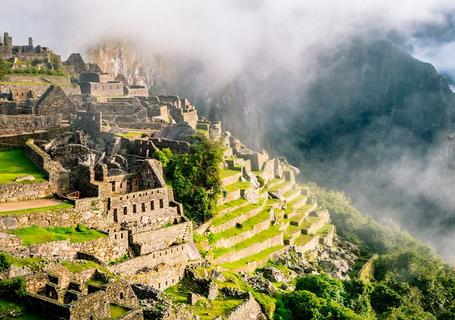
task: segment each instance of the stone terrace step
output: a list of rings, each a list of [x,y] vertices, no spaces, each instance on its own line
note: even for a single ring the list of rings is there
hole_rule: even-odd
[[[288,203],[293,201],[294,199],[298,198],[301,194],[301,188],[297,186],[287,192],[283,194],[283,195]]]
[[[288,216],[292,224],[296,225],[300,225],[304,219],[306,219],[310,213],[311,212],[316,209],[317,205],[313,203],[314,204],[305,204],[302,208],[295,210],[290,214],[288,214]]]
[[[294,182],[288,181],[284,182],[286,183],[280,185],[276,187],[276,191],[283,195],[294,188],[298,187],[297,186]]]
[[[292,201],[288,203],[288,206],[294,209],[298,209],[302,207],[307,203],[308,197],[305,195],[300,195]]]
[[[302,253],[313,250],[318,246],[319,242],[319,236],[317,235],[310,235],[302,234],[294,241],[293,245],[294,247],[297,252]]]
[[[307,234],[312,235],[316,234],[325,224],[329,222],[330,218],[330,217],[327,211],[322,211],[322,210],[318,212],[316,216],[312,216],[310,217],[302,223],[302,227],[303,233]]]
[[[254,254],[238,260],[233,262],[227,263],[221,265],[222,270],[233,271],[238,271],[251,272],[258,268],[263,267],[267,263],[271,256],[277,253],[285,247],[282,245],[276,245],[278,246],[271,247]]]
[[[265,205],[265,200],[261,203],[255,204],[251,204],[243,206],[238,209],[221,216],[218,216],[213,219],[210,227],[209,228],[210,232],[214,233],[218,233],[236,226],[237,224],[245,221],[259,213],[264,209]]]
[[[228,239],[239,235],[239,234],[253,230],[256,225],[261,223],[265,221],[271,221],[272,214],[270,213],[271,207],[267,207],[257,214],[242,222],[241,227],[234,226],[221,232],[217,233],[212,233],[212,237],[209,239],[211,243],[215,243],[222,239]]]
[[[238,199],[233,201],[232,201],[224,203],[224,204],[217,206],[217,212],[216,216],[218,216],[223,215],[236,210],[240,208],[249,204],[249,202],[247,200],[243,199]]]
[[[222,248],[213,250],[214,257],[216,263],[222,264],[239,260],[269,248],[283,244],[283,233],[279,230],[278,226],[274,226],[242,242],[238,243],[234,246],[229,248]]]
[[[274,189],[277,186],[285,182],[285,181],[286,180],[282,179],[275,178],[271,180],[267,185],[267,189],[270,190]]]
[[[284,235],[284,244],[289,245],[293,243],[295,239],[296,239],[302,234],[302,230],[300,226],[293,225],[289,225],[286,229]]]

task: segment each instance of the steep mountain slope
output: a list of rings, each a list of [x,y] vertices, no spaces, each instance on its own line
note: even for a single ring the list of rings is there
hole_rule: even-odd
[[[443,181],[445,165],[441,153],[441,146],[455,106],[455,99],[445,79],[441,77],[431,65],[417,60],[387,40],[356,39],[344,45],[324,52],[315,59],[308,57],[305,63],[295,65],[294,71],[275,66],[266,52],[233,80],[221,85],[208,76],[204,64],[200,61],[168,56],[164,57],[146,53],[141,56],[128,45],[114,42],[90,49],[88,56],[109,72],[123,73],[134,82],[147,83],[154,94],[178,94],[189,97],[207,117],[213,120],[222,120],[225,127],[254,148],[264,147],[276,154],[283,155],[293,163],[305,169],[305,177],[327,186],[345,190],[353,199],[355,204],[367,212],[383,219],[391,219],[404,225],[423,239],[429,241],[448,257],[450,253],[444,251],[455,239],[452,209],[445,196],[448,181]]]

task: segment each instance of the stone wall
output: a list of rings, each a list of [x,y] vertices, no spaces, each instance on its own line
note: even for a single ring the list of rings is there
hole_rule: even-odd
[[[16,182],[11,182],[13,183],[0,184],[0,202],[12,201],[31,200],[45,197],[53,193],[53,189],[49,182],[20,183]]]
[[[312,234],[316,234],[319,229],[324,225],[329,222],[330,218],[328,211],[324,210],[325,211],[320,211],[317,213],[319,218],[318,220],[309,227],[306,229],[306,233],[311,235]]]
[[[159,229],[142,232],[131,235],[131,240],[136,254],[141,255],[147,254],[154,251],[161,250],[178,243],[188,242],[192,240],[192,223],[189,221]]]
[[[240,170],[238,174],[234,174],[230,176],[226,177],[221,180],[221,184],[224,186],[238,182],[242,174]]]
[[[82,218],[82,215],[78,212],[71,208],[67,209],[64,209],[57,212],[53,211],[45,211],[27,214],[22,214],[16,216],[12,214],[7,216],[0,216],[0,232],[13,229],[29,227],[35,225],[41,227],[68,226],[75,225],[78,223],[82,223],[89,222],[90,218],[86,220]]]
[[[266,249],[283,244],[283,234],[281,233],[277,235],[264,241],[250,246],[244,249],[236,251],[231,251],[216,259],[216,263],[221,264],[235,261],[243,258],[257,253]]]
[[[33,293],[26,293],[22,300],[29,310],[31,310],[38,314],[47,315],[46,319],[55,320],[70,319],[70,307],[67,305],[63,305],[59,303],[55,300]]]
[[[182,245],[177,245],[161,250],[156,251],[150,254],[133,258],[124,262],[111,266],[110,269],[114,273],[126,275],[132,275],[145,268],[153,268],[158,265],[163,264],[172,265],[184,263],[188,261],[188,244],[180,244]]]
[[[258,320],[262,319],[263,320],[267,319],[265,315],[262,312],[261,306],[259,304],[250,293],[249,299],[237,307],[227,316],[227,320]]]
[[[167,148],[171,149],[173,153],[183,154],[188,153],[190,149],[190,145],[188,142],[182,141],[171,140],[162,138],[152,138],[151,140],[157,148],[161,149],[166,148]]]
[[[124,95],[124,90],[122,82],[106,82],[102,83],[86,82],[81,82],[80,84],[81,94],[87,94],[98,97],[103,97],[114,96],[116,97]]]
[[[73,119],[72,124],[73,127],[78,130],[81,130],[97,138],[100,134],[102,129],[102,116],[100,112],[92,111],[78,111],[76,117]]]
[[[185,273],[186,263],[172,266],[166,265],[160,265],[149,271],[142,272],[128,277],[129,281],[133,283],[139,283],[151,286],[159,290],[163,290],[176,284],[183,278]]]
[[[61,122],[62,118],[61,114],[55,114],[53,115],[40,116],[32,115],[0,115],[0,135],[5,135],[18,134],[29,133],[37,131],[46,130],[52,128],[60,127]]]
[[[64,169],[60,163],[56,161],[53,161],[47,153],[34,144],[34,140],[28,140],[26,143],[26,153],[29,159],[37,166],[43,170],[47,173],[50,185],[54,192],[62,194],[67,194],[70,189],[70,174],[68,170]]]
[[[110,317],[110,306],[106,295],[104,291],[97,291],[81,298],[70,304],[70,319],[80,320],[109,319]]]

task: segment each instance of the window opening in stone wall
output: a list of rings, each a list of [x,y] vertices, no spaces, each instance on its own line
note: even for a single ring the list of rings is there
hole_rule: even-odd
[[[135,203],[133,206],[133,213],[136,213],[137,212]]]
[[[127,207],[124,207],[123,210],[124,215],[127,215]]]
[[[164,207],[164,203],[163,199],[158,200],[160,201],[160,208],[163,208]]]

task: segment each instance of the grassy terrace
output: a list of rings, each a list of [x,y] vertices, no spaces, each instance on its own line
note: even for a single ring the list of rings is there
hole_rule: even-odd
[[[289,184],[291,184],[291,182],[289,181],[285,181],[279,184],[273,185],[270,189],[269,187],[270,191],[276,191]]]
[[[302,234],[295,240],[294,244],[297,246],[302,246],[309,242],[314,236]]]
[[[17,229],[10,231],[10,233],[19,236],[22,240],[23,245],[29,245],[50,242],[60,240],[69,240],[73,243],[80,242],[84,242],[101,238],[106,237],[107,235],[96,230],[92,229],[88,229],[82,226],[76,227],[55,227],[43,228],[34,226],[30,227]]]
[[[9,211],[4,211],[0,212],[0,216],[17,216],[21,215],[38,213],[43,212],[57,212],[61,210],[69,209],[74,207],[74,205],[70,203],[65,203],[42,207],[34,208],[24,209]]]
[[[167,288],[165,291],[166,296],[170,298],[175,303],[182,304],[191,311],[192,314],[197,315],[200,320],[211,320],[221,316],[225,316],[227,314],[233,309],[242,303],[243,299],[227,298],[223,297],[220,295],[213,301],[209,301],[205,298],[202,298],[193,306],[188,303],[188,298],[194,288],[192,289],[192,284],[189,284],[185,278],[183,281],[174,286]]]
[[[86,261],[76,262],[78,261],[73,262],[67,261],[62,261],[61,265],[67,268],[70,272],[74,273],[78,273],[85,270],[92,269],[98,269],[103,272],[110,276],[113,274],[108,270],[108,269],[103,266],[96,263],[97,262],[90,261]]]
[[[330,224],[325,224],[318,232],[319,235],[322,236],[327,236],[330,232],[331,234],[332,230],[336,227],[334,225]]]
[[[251,246],[256,243],[260,243],[277,235],[281,233],[278,226],[273,226],[268,229],[261,232],[243,241],[238,243],[231,247],[227,248],[214,248],[213,253],[214,258],[217,258],[229,252],[234,251],[238,251],[246,248]]]
[[[318,216],[313,216],[308,218],[301,224],[301,228],[303,229],[307,229],[308,228],[320,219],[320,217]]]
[[[216,216],[212,221],[211,225],[214,226],[218,226],[223,224],[233,219],[249,212],[250,211],[258,208],[261,207],[262,203],[258,203],[260,204],[252,204],[241,207],[238,209],[221,216]]]
[[[253,230],[254,226],[270,218],[270,212],[269,214],[270,207],[267,207],[266,209],[242,223],[242,227],[233,227],[219,233],[213,234],[211,238],[209,238],[212,243],[217,241],[221,239],[234,237],[243,232]]]
[[[125,314],[129,312],[129,309],[123,307],[115,304],[110,304],[110,318],[113,319],[118,319],[122,318]]]
[[[250,186],[250,182],[246,181],[241,181],[225,186],[225,189],[227,192],[231,192],[244,189],[248,189]]]
[[[270,255],[284,247],[284,245],[279,245],[267,249],[262,251],[258,253],[230,263],[223,264],[222,267],[228,269],[238,269],[244,266],[249,263],[256,261],[262,261],[268,258]]]
[[[285,193],[284,194],[283,196],[287,198],[293,195],[298,192],[300,192],[300,187],[297,187],[293,188]]]
[[[293,206],[306,198],[308,197],[305,195],[301,195],[299,196],[287,204],[292,207]]]
[[[41,320],[46,319],[37,315],[33,315],[33,314],[27,312],[23,303],[19,303],[10,301],[5,299],[0,299],[0,314],[1,316],[6,315],[0,319],[4,319],[9,320],[9,319],[16,320]],[[16,315],[14,314],[18,314],[18,316],[14,316],[9,317],[8,315]]]
[[[290,225],[286,228],[284,238],[285,239],[289,240],[292,236],[294,234],[297,232],[300,232],[301,234],[301,228],[300,226]]]
[[[131,139],[140,138],[144,135],[146,135],[146,133],[145,132],[137,131],[130,131],[126,133],[117,133],[116,135],[120,137],[126,138],[127,139]]]
[[[24,150],[12,150],[8,151],[4,151],[0,152],[0,184],[7,183],[14,181],[16,177],[21,176],[27,175],[31,175],[35,177],[34,181],[38,182],[42,181],[46,181],[46,177],[44,172],[37,168],[27,157]]]
[[[220,169],[220,177],[221,179],[229,177],[240,173],[242,171],[238,170],[236,170],[224,168],[222,169]]]
[[[216,211],[218,213],[224,210],[232,207],[236,207],[244,205],[248,203],[245,199],[241,198],[239,199],[237,199],[230,202],[224,203],[223,205],[217,206]]]

